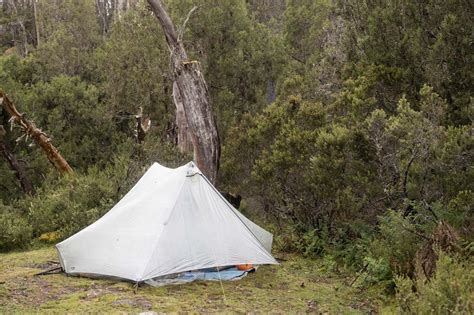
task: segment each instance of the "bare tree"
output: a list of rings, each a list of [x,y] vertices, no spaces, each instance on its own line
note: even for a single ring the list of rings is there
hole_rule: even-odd
[[[18,35],[21,39],[15,41],[18,43],[17,48],[21,56],[25,57],[28,53],[28,33],[27,29],[25,25],[24,16],[20,12],[16,3],[15,0],[9,0],[5,3],[7,4],[7,8],[15,17],[15,22],[12,22],[12,30],[14,35]],[[26,8],[26,3],[25,6]]]
[[[95,1],[97,14],[99,17],[102,30],[102,35],[104,35],[105,36],[108,31],[109,27],[109,20],[107,12],[108,12],[108,1],[101,0],[97,0]]]
[[[35,31],[36,47],[40,44],[40,34],[38,22],[38,17],[37,0],[31,0],[32,2],[33,10],[33,14]]]
[[[198,61],[189,60],[181,39],[181,35],[177,31],[161,0],[148,0],[152,10],[162,27],[170,51],[173,74],[177,89],[176,93],[182,101],[185,116],[191,135],[193,144],[195,161],[200,169],[212,183],[215,183],[219,166],[220,150],[220,143],[217,129],[213,113],[208,88],[202,72],[201,65]],[[196,9],[194,8],[190,13]]]

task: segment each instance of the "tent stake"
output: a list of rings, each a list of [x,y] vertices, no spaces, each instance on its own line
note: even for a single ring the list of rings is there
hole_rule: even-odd
[[[133,290],[135,295],[136,294],[138,293],[138,288],[139,282],[137,281],[134,285],[133,287],[135,288]]]

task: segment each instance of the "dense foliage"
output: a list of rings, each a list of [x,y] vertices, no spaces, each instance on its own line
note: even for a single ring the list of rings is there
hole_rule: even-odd
[[[328,0],[248,1],[168,0],[167,4],[191,58],[203,64],[223,145],[219,187],[243,195],[247,212],[274,229],[278,249],[299,252],[310,257],[323,256],[331,264],[359,271],[358,286],[378,285],[396,294],[403,311],[415,313],[472,312],[472,256],[474,249],[474,136],[473,132],[474,42],[473,6],[467,1],[408,1]],[[144,2],[138,2],[120,16],[109,15],[105,21],[98,10],[100,1],[36,1],[37,17],[28,3],[13,10],[5,1],[0,16],[0,48],[0,87],[34,123],[46,132],[75,170],[75,175],[61,179],[38,148],[15,127],[11,128],[4,111],[0,121],[7,133],[1,139],[22,164],[37,193],[32,196],[25,194],[7,161],[0,160],[0,251],[28,246],[32,239],[55,240],[64,238],[99,218],[125,193],[154,159],[173,167],[188,159],[174,148],[176,140],[169,55],[161,29]],[[134,115],[141,109],[153,122],[144,144],[136,144],[133,138]],[[199,6],[181,29],[188,13],[194,5]]]

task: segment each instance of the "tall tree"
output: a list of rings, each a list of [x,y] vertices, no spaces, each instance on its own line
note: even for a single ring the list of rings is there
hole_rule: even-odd
[[[201,64],[197,61],[189,60],[181,39],[181,35],[179,35],[161,0],[148,0],[153,12],[161,24],[171,55],[171,61],[174,79],[176,83],[177,91],[182,102],[188,126],[192,136],[194,152],[194,158],[198,166],[211,182],[215,183],[219,166],[220,150],[220,143],[216,125],[212,110],[207,84],[202,73]]]

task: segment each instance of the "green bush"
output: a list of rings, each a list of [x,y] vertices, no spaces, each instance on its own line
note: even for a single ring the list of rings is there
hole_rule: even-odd
[[[46,184],[44,188],[39,191],[36,196],[24,200],[21,205],[26,209],[35,236],[39,236],[48,232],[59,231],[62,237],[66,237],[76,232],[95,221],[108,211],[119,198],[119,189],[125,177],[128,162],[124,159],[116,159],[113,163],[101,171],[98,167],[91,167],[86,174],[76,174],[72,176],[65,177]]]
[[[438,259],[436,272],[432,279],[428,281],[425,277],[420,277],[415,281],[405,277],[396,277],[395,281],[397,286],[397,299],[402,312],[414,314],[470,314],[474,313],[474,267],[471,261],[464,261],[456,257],[450,256],[441,252]]]
[[[32,238],[32,228],[26,219],[13,212],[11,208],[0,203],[0,251],[7,251],[12,249],[25,247],[29,242]]]
[[[305,256],[310,257],[319,257],[323,255],[325,251],[325,249],[327,242],[327,233],[315,230],[311,230],[303,234],[298,245],[299,252],[302,252]]]

